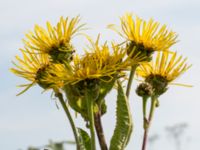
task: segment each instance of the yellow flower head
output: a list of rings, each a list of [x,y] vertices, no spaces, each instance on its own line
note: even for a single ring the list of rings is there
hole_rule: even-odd
[[[110,50],[106,42],[105,44],[104,44],[100,46],[99,43],[99,36],[96,41],[97,42],[93,42],[91,39],[90,42],[91,46],[88,47],[88,50],[85,51],[85,56],[81,57],[77,55],[74,57],[73,62],[71,66],[71,69],[67,70],[66,71],[64,79],[67,83],[76,83],[82,80],[89,79],[98,79],[108,81],[108,82],[113,79],[115,75],[122,76],[125,74],[122,71],[129,69],[132,64],[137,63],[137,62],[139,58],[135,57],[137,58],[130,60],[130,58],[126,56],[126,52],[125,52],[121,49],[118,47],[113,45],[113,52],[110,52]]]
[[[87,115],[86,94],[89,93],[89,94],[95,102],[95,105],[100,104],[102,109],[105,108],[103,102],[106,95],[113,87],[116,80],[117,79],[125,75],[125,71],[131,68],[133,64],[137,63],[137,58],[131,59],[127,56],[125,51],[121,49],[117,46],[112,45],[113,47],[112,52],[106,42],[102,45],[99,44],[99,36],[95,42],[88,37],[90,44],[85,51],[85,53],[83,56],[75,55],[72,62],[63,64],[59,67],[55,67],[51,69],[52,73],[47,74],[51,77],[46,78],[52,82],[52,78],[63,81],[66,85],[62,88],[66,94],[69,104],[74,110],[80,113],[83,117],[87,119]],[[56,73],[57,79],[51,75]],[[103,114],[105,110],[101,110],[102,114]]]
[[[25,87],[25,89],[21,92],[17,95],[19,95],[25,92],[26,91],[31,87],[36,84],[40,85],[41,87],[45,89],[52,88],[57,84],[56,87],[62,83],[59,82],[55,83],[51,82],[47,81],[49,82],[42,81],[44,77],[45,79],[48,74],[50,66],[49,59],[47,55],[45,54],[35,54],[33,50],[24,49],[20,49],[22,53],[23,57],[22,59],[18,56],[16,56],[16,60],[18,61],[18,64],[17,64],[13,62],[13,64],[17,67],[15,68],[11,68],[11,71],[18,76],[25,78],[25,79],[30,81],[30,83],[26,84],[20,85],[20,87]]]
[[[63,63],[61,62],[67,61],[67,62],[71,61],[72,57],[73,52],[74,54],[74,49],[70,42],[73,36],[75,36],[80,31],[84,29],[84,27],[83,29],[84,24],[79,25],[80,19],[78,15],[77,17],[71,19],[71,20],[67,17],[65,20],[62,16],[56,26],[52,26],[48,21],[47,24],[47,29],[46,31],[43,27],[36,25],[35,24],[34,32],[29,32],[26,36],[27,40],[24,40],[25,46],[25,47],[30,48],[35,50],[39,53],[46,54],[50,55],[51,61],[58,62]]]
[[[154,62],[150,62],[146,64],[143,64],[138,67],[136,71],[137,75],[143,78],[144,78],[145,82],[150,83],[154,89],[157,94],[160,95],[166,91],[167,89],[167,85],[173,81],[190,68],[191,66],[186,63],[187,59],[188,58],[183,59],[182,56],[177,57],[177,53],[170,54],[169,52],[161,52],[163,53],[159,52],[156,57],[156,61]]]
[[[116,28],[115,25],[110,25],[109,27],[115,31],[120,35],[129,41],[128,45],[128,49],[130,52],[135,45],[139,51],[142,51],[142,53],[147,53],[146,56],[150,55],[155,51],[167,51],[171,46],[177,42],[177,37],[176,33],[172,31],[168,31],[166,25],[160,26],[160,24],[152,19],[151,18],[148,22],[144,20],[143,20],[137,16],[136,15],[134,20],[132,14],[129,14],[129,13],[121,17],[121,29]]]

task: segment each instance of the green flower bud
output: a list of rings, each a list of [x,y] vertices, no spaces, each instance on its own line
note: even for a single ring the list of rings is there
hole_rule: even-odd
[[[145,97],[149,97],[153,95],[153,89],[151,85],[151,84],[145,82],[143,83],[142,83],[137,87],[136,92],[138,96]]]

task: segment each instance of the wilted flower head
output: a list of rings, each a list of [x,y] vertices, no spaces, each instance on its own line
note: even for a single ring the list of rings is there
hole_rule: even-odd
[[[108,27],[112,29],[115,31],[121,36],[125,38],[128,41],[127,46],[128,53],[130,53],[134,47],[140,52],[144,55],[151,57],[151,54],[155,51],[167,51],[171,46],[177,42],[177,37],[176,33],[167,29],[166,25],[160,26],[160,24],[152,19],[151,18],[148,22],[144,20],[143,20],[137,16],[136,15],[134,19],[132,14],[127,13],[127,14],[122,17],[121,18],[121,28],[116,28],[116,26],[115,25],[111,25]]]
[[[57,62],[62,63],[65,61],[67,62],[71,61],[72,57],[72,55],[75,51],[71,43],[71,39],[80,31],[84,29],[84,24],[79,24],[80,20],[79,16],[75,17],[70,20],[68,17],[65,20],[62,16],[56,26],[52,26],[48,21],[47,24],[47,30],[40,26],[36,25],[35,24],[34,32],[30,32],[26,35],[27,39],[24,39],[25,47],[33,49],[39,53],[46,54],[48,54],[53,62]]]
[[[143,64],[138,67],[136,71],[137,75],[143,78],[144,78],[145,82],[150,83],[152,86],[156,95],[160,95],[164,93],[167,89],[168,84],[172,82],[177,78],[191,67],[191,65],[186,64],[187,58],[183,59],[182,56],[177,57],[177,53],[170,54],[169,52],[159,52],[156,57],[156,61],[147,63],[148,64]]]

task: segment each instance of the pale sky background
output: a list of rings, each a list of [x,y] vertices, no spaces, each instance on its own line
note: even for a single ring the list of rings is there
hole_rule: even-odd
[[[57,109],[55,103],[50,97],[50,93],[41,94],[42,90],[40,87],[36,86],[32,88],[24,94],[18,97],[14,96],[22,89],[17,88],[16,85],[27,82],[25,80],[15,76],[9,72],[9,68],[13,66],[11,62],[16,54],[20,54],[18,49],[23,46],[21,40],[26,32],[33,29],[35,23],[45,26],[45,21],[50,21],[54,24],[58,21],[60,16],[68,16],[72,17],[80,14],[82,18],[82,23],[86,22],[92,29],[86,32],[94,37],[101,32],[102,34],[102,40],[120,40],[119,36],[106,28],[106,25],[112,23],[119,24],[119,17],[126,12],[133,12],[145,19],[153,18],[163,24],[167,24],[168,27],[179,34],[179,41],[172,49],[179,52],[179,54],[188,57],[188,62],[194,66],[176,82],[195,85],[193,88],[188,88],[171,86],[167,93],[160,98],[160,107],[156,110],[153,125],[152,123],[150,134],[160,134],[160,139],[148,150],[175,150],[173,142],[168,140],[164,128],[178,123],[187,122],[189,126],[185,133],[182,150],[200,150],[200,122],[199,118],[200,110],[200,101],[198,97],[200,86],[200,74],[199,61],[200,50],[199,46],[200,42],[200,0],[103,0],[96,1],[92,0],[0,0],[0,46],[1,50],[0,59],[0,150],[16,150],[20,148],[24,150],[30,145],[39,146],[46,144],[50,138],[55,141],[68,140],[73,140],[72,132],[62,109]],[[141,102],[140,98],[135,95],[133,90],[131,94],[131,107],[135,126],[131,140],[126,150],[140,150],[141,146],[143,130],[142,129],[142,119]],[[108,142],[112,135],[115,122],[115,105],[116,101],[115,96],[116,92],[114,91],[107,96],[108,112],[103,118],[103,124],[107,140]],[[85,42],[82,37],[78,37],[73,40],[76,47],[80,50],[77,52],[82,53],[82,48]],[[85,126],[83,121],[79,116],[76,120],[77,126]],[[71,145],[66,150],[76,150]]]

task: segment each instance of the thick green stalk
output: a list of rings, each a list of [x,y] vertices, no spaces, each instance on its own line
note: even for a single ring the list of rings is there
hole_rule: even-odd
[[[93,105],[93,100],[89,94],[87,90],[86,95],[87,105],[88,113],[89,121],[90,125],[89,123],[91,138],[91,148],[92,150],[96,150],[95,136],[94,117],[93,107],[94,103]]]
[[[135,71],[137,67],[137,65],[133,65],[131,69],[128,81],[127,89],[126,90],[126,95],[128,99],[130,94],[132,82],[134,77]]]
[[[148,134],[150,126],[153,116],[156,106],[157,101],[157,97],[156,96],[152,96],[151,99],[151,106],[149,116],[147,121],[147,125],[144,129],[143,142],[142,146],[142,150],[146,150],[147,141],[148,137]]]
[[[71,115],[69,110],[63,98],[63,97],[62,93],[58,92],[56,92],[56,98],[57,96],[66,114],[71,126],[75,139],[77,146],[77,150],[80,150],[80,144],[77,131],[76,127]]]

